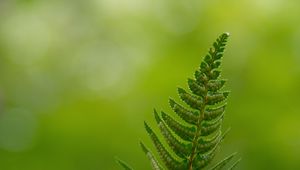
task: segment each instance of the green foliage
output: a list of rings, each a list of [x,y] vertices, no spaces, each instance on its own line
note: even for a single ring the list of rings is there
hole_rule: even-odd
[[[172,170],[195,170],[202,169],[208,166],[214,157],[218,148],[228,131],[222,134],[221,126],[223,121],[227,98],[230,92],[220,90],[224,87],[226,80],[220,78],[221,69],[220,68],[222,57],[229,34],[227,33],[222,33],[213,44],[208,53],[202,61],[198,70],[196,70],[194,79],[188,79],[188,85],[191,93],[182,88],[178,88],[178,94],[181,99],[189,108],[181,104],[170,98],[169,100],[169,104],[172,109],[181,120],[181,122],[163,111],[160,114],[154,109],[154,116],[158,126],[167,144],[169,149],[166,148],[156,134],[148,124],[144,122],[145,128],[153,143],[162,161],[167,169]],[[141,142],[141,146],[143,150],[148,157],[154,170],[162,170],[162,167],[155,158],[153,154]],[[234,153],[216,164],[211,166],[211,170],[216,170],[224,168],[233,158],[236,153]],[[228,169],[233,169],[240,160],[238,160]],[[122,162],[119,163],[127,170],[128,166]],[[168,151],[172,149],[172,153]]]

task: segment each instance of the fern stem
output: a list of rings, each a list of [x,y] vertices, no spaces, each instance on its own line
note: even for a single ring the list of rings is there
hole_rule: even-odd
[[[196,155],[197,148],[198,142],[198,140],[201,134],[201,125],[202,121],[204,118],[204,111],[206,106],[207,98],[206,100],[207,92],[207,86],[205,82],[205,95],[203,104],[200,109],[200,114],[198,119],[197,126],[196,134],[193,140],[192,145],[192,151],[189,159],[188,170],[192,170],[193,168],[193,162]]]
[[[199,137],[200,137],[201,133],[201,123],[204,118],[204,111],[206,106],[207,100],[208,89],[207,86],[207,82],[204,83],[204,88],[205,92],[203,96],[204,96],[203,103],[202,105],[201,105],[199,118],[197,124],[197,128],[195,138],[193,139],[192,150],[191,155],[189,159],[188,169],[191,170],[193,169],[193,162],[196,155],[197,146]],[[217,50],[215,46],[215,48],[216,49],[212,48],[210,49],[214,49],[212,52],[212,60],[214,57],[215,56],[216,56],[218,52],[218,48]],[[213,60],[206,64],[211,65],[212,65],[213,61]],[[222,37],[221,41],[223,41],[224,40],[222,39],[226,37]],[[211,71],[211,67],[209,67],[210,70],[208,71]]]

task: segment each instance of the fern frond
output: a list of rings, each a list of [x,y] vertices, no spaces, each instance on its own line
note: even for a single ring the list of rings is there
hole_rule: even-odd
[[[178,88],[178,94],[182,101],[192,108],[189,109],[176,102],[172,99],[169,99],[169,103],[173,111],[190,126],[187,126],[180,123],[175,119],[163,112],[162,112],[161,117],[154,109],[154,115],[158,125],[167,143],[176,155],[182,159],[180,160],[175,160],[168,151],[166,151],[153,132],[146,123],[146,129],[168,169],[174,169],[174,166],[169,166],[170,162],[179,166],[181,166],[187,163],[183,169],[198,169],[207,166],[214,156],[216,149],[224,138],[225,135],[222,135],[221,128],[223,120],[227,97],[228,97],[229,93],[228,91],[221,91],[227,81],[219,78],[221,73],[220,67],[227,40],[229,35],[224,33],[214,42],[212,47],[201,63],[199,69],[195,71],[195,79],[189,78],[187,82],[191,93],[182,88]],[[180,142],[173,134],[174,132],[175,134],[187,143]],[[166,162],[165,157],[170,157],[168,162]],[[163,157],[162,150],[166,156]]]
[[[204,58],[199,67],[194,74],[194,79],[190,78],[187,81],[190,92],[182,88],[178,88],[178,92],[180,99],[186,104],[182,105],[170,98],[168,103],[179,119],[163,112],[159,113],[154,109],[154,116],[161,133],[168,146],[168,149],[164,146],[156,134],[145,121],[145,128],[153,143],[162,161],[167,169],[172,170],[198,170],[207,167],[213,159],[216,154],[216,152],[228,131],[222,134],[222,124],[225,112],[227,98],[230,92],[222,90],[227,80],[220,78],[221,74],[220,65],[221,67],[221,61],[229,35],[228,33],[224,33],[219,36]],[[154,170],[158,170],[162,169],[158,162],[149,150],[141,143],[142,148],[148,157]],[[214,170],[223,168],[232,158],[235,154],[234,153],[217,164],[212,168]],[[238,160],[229,168],[234,168],[240,160]]]

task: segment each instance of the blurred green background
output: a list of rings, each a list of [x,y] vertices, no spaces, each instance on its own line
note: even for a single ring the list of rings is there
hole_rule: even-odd
[[[0,0],[0,170],[103,170],[120,169],[113,158],[117,156],[125,160],[137,169],[150,169],[150,164],[138,145],[139,140],[143,140],[152,150],[153,146],[144,130],[143,120],[147,120],[157,132],[152,114],[153,107],[171,113],[168,103],[169,96],[177,99],[176,86],[187,87],[186,83],[187,77],[191,77],[214,40],[221,32],[229,31],[231,35],[223,63],[223,77],[228,79],[227,89],[231,90],[224,128],[232,127],[218,154],[216,160],[237,150],[243,160],[237,169],[255,170],[274,169],[300,169],[300,35],[300,1],[296,0],[158,0],[55,0],[48,1],[35,0]]]

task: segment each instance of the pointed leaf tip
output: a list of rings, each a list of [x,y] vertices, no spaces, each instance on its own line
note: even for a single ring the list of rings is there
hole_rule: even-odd
[[[222,33],[227,36],[230,36],[230,34],[231,33],[227,32]]]
[[[175,103],[175,101],[171,98],[169,98],[169,103],[172,109],[174,107]]]
[[[178,86],[178,90],[179,94],[187,92],[183,89],[184,88],[179,87]]]
[[[223,93],[225,98],[227,98],[229,96],[230,92],[228,91],[227,91]]]
[[[161,170],[163,169],[154,156],[146,146],[140,141],[140,145],[142,149],[150,161],[151,165],[153,169],[154,170]]]
[[[146,122],[147,121],[144,121],[144,124],[146,131],[150,134],[154,133],[152,131],[152,130]]]
[[[115,158],[118,164],[123,167],[124,170],[133,170],[127,163],[123,161],[118,158]]]
[[[144,153],[147,154],[148,150],[142,142],[140,141],[139,143]]]
[[[239,158],[228,170],[232,170],[239,164],[242,159],[243,158]]]
[[[161,120],[156,110],[154,110],[154,115],[155,119],[158,124],[162,121]]]
[[[219,170],[226,166],[233,158],[236,154],[237,156],[237,152],[235,152],[225,158],[219,162],[213,167],[209,170]],[[235,162],[233,166],[230,167],[234,167],[235,166]]]

